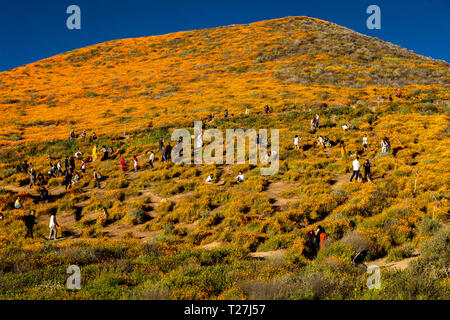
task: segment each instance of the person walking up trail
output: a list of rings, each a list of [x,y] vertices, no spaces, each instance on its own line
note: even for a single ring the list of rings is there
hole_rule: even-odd
[[[29,173],[30,182],[29,186],[30,190],[34,185],[35,184],[36,174],[32,166]]]
[[[163,151],[164,143],[164,139],[162,138],[160,138],[158,142],[159,151],[161,152]]]
[[[340,142],[341,151],[341,155],[343,159],[347,159],[347,154],[346,149],[345,142],[346,141],[342,140]]]
[[[28,215],[23,218],[27,231],[25,237],[24,236],[25,240],[29,235],[31,239],[34,239],[33,235],[33,231],[34,225],[38,224],[36,222],[35,212],[33,209]]]
[[[95,145],[92,150],[92,161],[95,162],[98,156],[97,153],[97,147],[99,146]]]
[[[59,227],[59,225],[56,220],[56,214],[54,213],[52,213],[50,218],[49,227],[50,231],[49,235],[49,239],[50,241],[53,234],[54,240],[57,240],[57,227]]]
[[[124,173],[126,169],[127,165],[127,164],[124,158],[122,157],[120,162],[121,164],[121,172]]]
[[[356,157],[352,164],[353,169],[353,173],[350,179],[350,183],[352,181],[355,176],[355,181],[358,181],[359,179],[360,164],[359,159],[360,158]]]

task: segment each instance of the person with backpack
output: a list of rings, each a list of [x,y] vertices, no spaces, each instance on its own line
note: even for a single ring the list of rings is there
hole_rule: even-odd
[[[364,181],[366,181],[370,182],[371,180],[371,167],[375,166],[374,165],[370,163],[369,159],[366,159],[365,163],[363,164],[364,170]]]
[[[52,213],[50,218],[49,225],[50,232],[49,235],[49,239],[50,241],[53,234],[54,240],[57,240],[57,227],[59,227],[59,225],[57,222],[56,217],[56,213]]]
[[[36,224],[37,224],[34,210],[32,210],[29,214],[24,217],[23,218],[24,223],[27,230],[26,234],[24,238],[26,239],[29,235],[31,239],[34,239],[33,233],[33,229]]]
[[[355,176],[355,180],[358,181],[359,179],[359,174],[360,168],[359,157],[356,157],[352,164],[353,170],[352,177],[351,175],[350,182],[351,182]]]

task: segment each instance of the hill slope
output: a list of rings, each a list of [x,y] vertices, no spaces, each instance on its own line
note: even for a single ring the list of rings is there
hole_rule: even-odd
[[[418,85],[442,85],[448,89],[449,80],[449,63],[426,58],[381,40],[365,36],[328,22],[306,17],[293,17],[261,22],[133,39],[112,41],[76,50],[5,72],[0,73],[0,113],[9,115],[0,120],[0,142],[4,145],[19,142],[66,137],[70,127],[79,131],[85,129],[106,133],[172,124],[185,125],[193,118],[205,117],[211,113],[222,113],[224,108],[229,108],[231,113],[241,113],[246,106],[259,109],[266,104],[276,107],[309,105],[313,102],[326,102],[330,104],[351,104],[360,99],[367,101],[392,92],[392,86]]]

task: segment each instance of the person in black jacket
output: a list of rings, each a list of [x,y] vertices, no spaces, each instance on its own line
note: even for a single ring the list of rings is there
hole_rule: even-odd
[[[165,148],[165,155],[166,161],[170,161],[168,160],[171,159],[171,154],[172,148],[170,142]]]
[[[29,235],[31,238],[32,239],[34,239],[33,234],[33,229],[35,224],[37,224],[34,210],[33,209],[28,215],[23,218],[27,232],[25,236],[25,240]]]

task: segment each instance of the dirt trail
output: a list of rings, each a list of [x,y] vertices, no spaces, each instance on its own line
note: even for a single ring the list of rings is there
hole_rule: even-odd
[[[416,260],[420,257],[417,253],[415,256],[403,259],[403,260],[398,261],[394,261],[388,262],[387,260],[388,258],[386,257],[375,260],[368,263],[367,264],[368,267],[373,266],[377,266],[381,268],[390,268],[399,270],[403,270],[407,268],[409,268],[408,267],[412,261]]]
[[[286,198],[282,197],[281,194],[283,191],[292,189],[297,187],[300,185],[280,181],[279,182],[275,182],[271,183],[265,191],[262,192],[266,194],[272,199],[274,207],[281,211],[285,210],[290,203],[296,200],[300,197]]]
[[[333,191],[341,187],[342,185],[343,184],[349,182],[351,177],[352,173],[343,173],[345,174],[340,174],[336,176],[335,177],[333,181],[335,182],[331,185]]]
[[[250,254],[253,258],[259,259],[270,260],[275,260],[282,259],[285,255],[286,254],[286,250],[285,249],[282,249],[278,250],[268,251],[258,252],[254,252]]]

